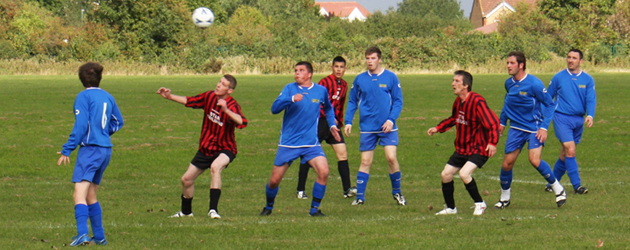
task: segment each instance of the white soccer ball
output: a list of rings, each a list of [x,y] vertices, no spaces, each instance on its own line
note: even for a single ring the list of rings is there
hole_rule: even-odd
[[[204,7],[200,7],[196,9],[195,9],[192,15],[192,20],[195,25],[199,27],[209,27],[214,21],[214,15],[212,11],[208,8]]]

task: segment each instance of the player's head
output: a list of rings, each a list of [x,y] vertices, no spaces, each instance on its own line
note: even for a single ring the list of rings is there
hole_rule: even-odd
[[[235,77],[229,74],[226,74],[222,77],[224,78],[230,83],[229,88],[234,90],[235,89],[237,85],[237,81]]]
[[[297,83],[301,85],[304,84],[311,82],[312,75],[313,71],[313,68],[310,62],[303,61],[299,61],[295,66],[294,71],[295,69],[295,74],[294,76]]]
[[[369,71],[375,71],[380,68],[380,65],[382,61],[381,58],[382,54],[380,49],[377,47],[370,47],[366,50],[365,55],[367,67]]]
[[[473,76],[468,72],[463,70],[458,70],[454,72],[454,82],[457,77],[467,89],[468,92],[472,91],[473,80]]]
[[[226,73],[219,81],[214,91],[214,92],[217,96],[221,96],[221,97],[229,95],[233,93],[234,89],[236,86],[236,80],[234,76],[227,74]]]
[[[523,52],[517,51],[513,51],[508,54],[507,61],[508,73],[513,76],[521,72],[522,71],[526,70],[526,58]]]
[[[89,87],[99,87],[102,76],[103,66],[97,63],[93,62],[88,62],[79,67],[79,77],[84,87],[88,88]]]
[[[573,48],[574,49],[571,49],[568,53],[574,52],[579,54],[579,59],[583,59],[583,52],[581,50]]]
[[[377,47],[373,46],[375,47],[371,47],[367,48],[365,54],[367,56],[376,53],[378,59],[381,59],[382,54],[381,50]]]
[[[582,52],[578,49],[572,49],[568,52],[567,57],[567,67],[570,71],[575,72],[579,71],[580,70],[580,66],[583,61],[583,56]]]
[[[345,73],[346,69],[346,61],[343,57],[339,56],[338,56],[334,58],[333,61],[332,69],[334,77],[338,79],[342,78]]]

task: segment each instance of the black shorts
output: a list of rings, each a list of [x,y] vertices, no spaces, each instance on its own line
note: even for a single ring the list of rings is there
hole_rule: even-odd
[[[488,158],[487,156],[483,156],[478,154],[469,155],[469,156],[459,154],[455,152],[450,158],[448,162],[451,165],[458,168],[462,168],[465,164],[465,163],[469,161],[477,165],[478,168],[482,168],[483,165],[487,162]]]
[[[192,158],[191,164],[195,166],[200,169],[204,170],[208,169],[217,157],[222,153],[227,155],[231,163],[235,159],[236,155],[232,152],[228,150],[222,150],[218,152],[209,156],[207,156],[203,153],[201,151],[197,151],[197,152],[193,159]]]
[[[326,119],[324,119],[320,118],[318,125],[318,136],[319,142],[326,141],[326,143],[331,145],[336,144],[345,144],[345,140],[344,139],[343,134],[340,130],[339,135],[341,139],[340,141],[335,140],[335,139],[331,132],[330,133],[330,128]]]

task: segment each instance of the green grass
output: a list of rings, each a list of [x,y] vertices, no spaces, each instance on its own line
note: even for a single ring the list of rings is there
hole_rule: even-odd
[[[103,207],[106,235],[111,249],[326,249],[330,248],[425,249],[543,249],[596,248],[600,239],[608,249],[630,249],[630,240],[627,236],[630,223],[628,182],[630,159],[628,152],[630,115],[627,102],[629,93],[628,74],[597,74],[598,107],[594,127],[586,129],[578,152],[582,181],[590,190],[586,196],[570,193],[565,207],[556,208],[553,195],[544,192],[544,181],[522,154],[515,166],[512,205],[503,211],[489,209],[482,217],[472,217],[472,202],[460,180],[456,180],[455,197],[460,215],[439,217],[433,214],[442,208],[440,173],[453,150],[454,131],[430,137],[424,132],[449,114],[454,97],[450,84],[452,75],[400,75],[406,104],[399,120],[400,134],[399,159],[403,173],[402,189],[408,201],[407,207],[397,206],[391,196],[391,187],[382,148],[377,148],[365,205],[356,207],[343,197],[334,157],[329,146],[324,147],[330,158],[331,176],[322,209],[330,217],[310,218],[307,213],[311,201],[296,199],[297,167],[293,167],[287,172],[276,201],[276,208],[270,217],[259,217],[258,213],[265,203],[264,186],[270,175],[280,129],[281,115],[271,115],[270,106],[284,85],[293,80],[291,76],[240,76],[235,96],[249,121],[249,126],[237,132],[239,153],[236,159],[223,173],[223,191],[218,210],[224,219],[214,221],[207,217],[209,172],[197,179],[197,191],[193,204],[194,218],[169,219],[180,207],[180,179],[197,149],[203,113],[163,99],[154,93],[161,86],[170,87],[176,95],[194,95],[214,88],[219,76],[144,76],[138,77],[106,76],[102,83],[103,88],[114,95],[125,118],[126,126],[113,137],[114,153],[98,195]],[[71,155],[72,165],[56,166],[57,152],[66,141],[73,124],[72,106],[76,95],[82,88],[76,76],[0,76],[0,249],[59,249],[66,246],[76,233],[72,199],[73,185],[70,181],[76,152]],[[502,137],[498,149],[500,153],[474,174],[488,206],[497,201],[500,193],[498,177],[506,137]],[[484,95],[491,107],[498,115],[503,103],[505,75],[476,75],[473,90]],[[358,132],[347,138],[352,179],[355,179],[359,161]],[[557,160],[560,145],[551,132],[543,157],[551,165]],[[309,195],[315,175],[312,171],[306,188]],[[552,75],[539,75],[546,84]],[[571,188],[566,175],[561,184]]]

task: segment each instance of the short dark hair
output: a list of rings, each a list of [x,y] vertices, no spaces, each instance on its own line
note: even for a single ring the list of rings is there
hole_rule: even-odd
[[[458,75],[462,76],[463,80],[463,84],[467,86],[467,89],[469,92],[472,91],[473,77],[469,72],[462,70],[458,70],[454,72],[454,75]]]
[[[526,68],[526,58],[523,52],[517,51],[513,51],[509,53],[508,56],[509,57],[513,56],[516,57],[517,63],[520,64],[522,63],[524,66],[523,65],[523,70],[527,69]]]
[[[365,55],[367,56],[368,55],[372,55],[370,54],[376,53],[378,58],[381,59],[382,54],[381,50],[377,47],[373,46],[375,47],[370,47],[366,49]]]
[[[581,50],[573,48],[574,49],[569,50],[569,52],[567,54],[571,52],[575,52],[579,54],[579,59],[583,59],[583,54]]]
[[[237,81],[235,77],[229,74],[225,74],[223,77],[230,82],[229,88],[231,89],[235,89],[237,85]]]
[[[333,60],[333,66],[335,62],[343,62],[345,66],[346,62],[346,60],[341,56],[336,56]]]
[[[313,73],[313,68],[311,63],[306,61],[302,61],[298,62],[295,66],[299,66],[302,65],[306,66],[307,70],[309,73]]]
[[[84,87],[99,87],[102,76],[103,66],[98,63],[94,62],[88,62],[79,67],[79,77]]]

